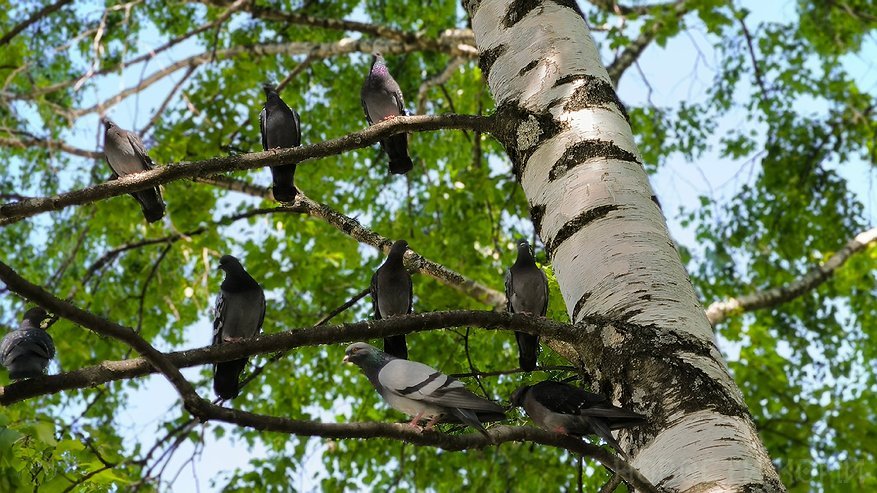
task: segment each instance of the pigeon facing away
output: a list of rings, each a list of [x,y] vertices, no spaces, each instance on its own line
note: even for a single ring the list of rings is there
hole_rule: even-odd
[[[15,379],[31,378],[43,375],[50,361],[55,356],[55,348],[52,338],[41,326],[42,321],[48,318],[46,311],[38,307],[28,309],[24,316],[18,330],[8,333],[0,343],[0,363],[8,369],[10,378]]]
[[[361,368],[374,387],[391,407],[414,417],[409,424],[414,427],[423,419],[429,419],[425,429],[430,429],[440,421],[459,421],[475,428],[484,435],[488,436],[481,422],[495,421],[505,419],[505,415],[502,407],[471,392],[459,381],[421,363],[397,358],[363,342],[358,342],[348,346],[343,361],[355,364]]]
[[[548,285],[546,275],[535,263],[529,244],[526,240],[520,240],[518,244],[518,254],[516,262],[508,269],[505,279],[505,287],[507,299],[507,311],[511,313],[527,313],[544,317],[547,313],[548,301]],[[520,332],[514,332],[519,350],[519,363],[521,368],[526,371],[531,371],[536,368],[538,349],[539,349],[538,336]]]
[[[399,85],[389,73],[383,56],[379,53],[374,53],[371,69],[361,89],[361,103],[367,120],[370,125],[398,116],[407,114]],[[408,154],[408,138],[407,133],[399,133],[379,142],[389,157],[389,171],[393,174],[405,174],[413,168],[413,164]]]
[[[213,337],[213,346],[254,337],[260,332],[263,323],[266,307],[264,292],[259,284],[246,272],[238,259],[230,255],[225,255],[220,260],[219,269],[225,271],[226,276],[221,285],[221,291],[216,300]],[[239,379],[248,361],[247,357],[236,360],[218,363],[214,367],[214,390],[221,399],[228,400],[235,398],[239,392]]]
[[[102,121],[105,126],[105,139],[104,148],[106,160],[116,176],[122,177],[153,169],[154,165],[139,137],[135,134],[119,127],[109,118],[103,117]],[[164,216],[165,208],[159,187],[154,187],[130,193],[140,205],[147,222],[152,223],[158,221]]]
[[[588,392],[568,384],[546,380],[531,386],[524,386],[516,390],[511,397],[512,406],[523,407],[533,422],[543,429],[567,435],[579,436],[596,434],[613,447],[623,458],[628,459],[627,455],[609,431],[638,425],[645,423],[645,416],[612,405],[604,396]]]
[[[413,292],[411,276],[403,265],[403,257],[408,245],[405,240],[398,240],[392,246],[385,263],[379,267],[372,277],[370,287],[375,319],[383,319],[398,315],[403,315],[411,313],[413,308]],[[384,351],[398,358],[407,359],[407,343],[404,335],[386,337],[384,341]]]
[[[260,126],[263,150],[298,147],[301,143],[300,119],[298,113],[293,110],[281,99],[273,85],[267,83],[262,86],[266,96],[266,103],[260,114]],[[298,192],[294,185],[295,163],[277,166],[272,166],[273,186],[272,190],[275,199],[281,202],[292,202]]]

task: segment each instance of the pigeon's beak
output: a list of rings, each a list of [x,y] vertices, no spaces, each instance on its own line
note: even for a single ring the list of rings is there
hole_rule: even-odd
[[[345,355],[342,360],[342,363],[349,363],[349,355]]]

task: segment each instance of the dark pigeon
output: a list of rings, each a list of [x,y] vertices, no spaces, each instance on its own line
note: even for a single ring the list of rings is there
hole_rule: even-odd
[[[588,392],[568,384],[551,381],[544,381],[531,386],[524,386],[516,390],[511,397],[511,404],[516,407],[523,407],[533,422],[543,429],[567,435],[578,436],[596,434],[614,448],[623,458],[628,459],[627,455],[609,431],[645,424],[646,416],[614,406],[604,396]]]
[[[213,346],[228,342],[233,342],[254,337],[259,334],[264,320],[266,305],[264,293],[261,287],[244,269],[238,259],[230,255],[225,255],[220,260],[219,269],[225,271],[226,276],[221,285],[221,291],[216,300],[213,337]],[[218,397],[224,400],[234,399],[239,393],[239,382],[240,376],[247,364],[248,358],[219,363],[214,366],[214,389]]]
[[[413,292],[411,276],[403,265],[403,258],[408,245],[405,240],[398,240],[393,244],[386,260],[376,271],[371,280],[370,291],[372,299],[375,319],[383,319],[411,313],[413,309]],[[384,337],[384,351],[398,358],[407,359],[408,355],[406,339],[404,335]]]
[[[260,114],[260,127],[263,150],[298,147],[301,143],[300,119],[298,113],[293,110],[281,99],[276,90],[275,86],[266,83],[262,86],[266,96],[266,103]],[[295,164],[289,164],[278,166],[272,166],[273,186],[272,190],[275,200],[282,202],[293,202],[298,191],[294,185]]]
[[[361,103],[369,126],[400,115],[407,115],[399,85],[389,73],[384,59],[380,53],[375,53],[370,71],[361,89]],[[408,154],[408,138],[407,133],[399,133],[379,142],[389,157],[389,171],[393,174],[405,174],[413,168],[413,164]]]
[[[0,343],[0,363],[9,370],[10,379],[20,379],[37,377],[44,374],[50,361],[55,356],[55,347],[51,336],[41,327],[41,323],[48,317],[46,311],[38,307],[30,309],[26,312],[18,329],[7,334]]]
[[[507,270],[505,281],[505,285],[507,300],[507,311],[511,313],[527,313],[544,317],[547,313],[548,301],[548,286],[547,279],[544,273],[536,264],[527,240],[520,240],[518,244],[518,254],[516,262]],[[533,371],[536,367],[539,344],[538,336],[520,332],[514,332],[519,350],[519,363],[521,368],[526,371]]]
[[[343,361],[355,364],[361,368],[374,387],[391,407],[414,417],[409,424],[416,427],[418,422],[424,419],[429,419],[425,429],[431,429],[437,422],[460,422],[473,427],[486,436],[489,436],[481,423],[501,420],[506,418],[502,407],[469,391],[461,382],[421,363],[397,358],[363,342],[358,342],[348,346]]]
[[[105,139],[104,148],[106,160],[116,176],[122,177],[153,169],[154,164],[139,137],[135,134],[119,127],[108,118],[104,117],[102,121],[105,126]],[[161,219],[166,211],[159,186],[131,193],[140,205],[147,222],[152,223]]]

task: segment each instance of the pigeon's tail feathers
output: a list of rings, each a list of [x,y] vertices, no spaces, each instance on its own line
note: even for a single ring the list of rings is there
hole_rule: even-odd
[[[522,370],[527,371],[531,371],[535,370],[537,363],[537,356],[539,347],[538,336],[533,335],[521,332],[515,332],[515,335],[519,351],[519,363]]]
[[[389,170],[391,174],[405,174],[413,168],[413,163],[408,153],[408,134],[402,133],[390,137],[381,142],[382,145],[389,157]]]
[[[153,223],[161,219],[165,213],[165,205],[162,199],[160,191],[157,187],[133,193],[134,198],[140,203],[143,214],[148,223]]]
[[[457,408],[450,408],[451,414],[462,422],[478,430],[483,435],[488,438],[490,438],[484,427],[480,421],[477,414],[472,410]]]
[[[214,389],[218,397],[224,400],[230,400],[238,396],[239,392],[239,382],[240,376],[247,364],[247,358],[236,360],[216,364],[214,371]]]
[[[594,419],[584,418],[588,422],[585,426],[590,425],[591,430],[616,450],[619,455],[626,460],[629,460],[629,457],[611,433],[609,428],[604,420],[598,418]]]
[[[608,427],[612,430],[630,427],[640,425],[646,422],[646,417],[642,414],[615,407],[592,407],[579,410],[579,413],[584,416],[602,418],[606,423]]]
[[[271,167],[273,179],[273,186],[272,190],[275,200],[282,202],[293,202],[298,192],[294,184],[294,176],[296,168],[295,164],[286,165]]]
[[[404,335],[398,335],[384,338],[384,352],[400,359],[408,359],[408,354],[406,338]]]

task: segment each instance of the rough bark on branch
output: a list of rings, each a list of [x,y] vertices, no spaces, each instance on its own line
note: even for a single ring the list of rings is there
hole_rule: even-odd
[[[857,235],[824,263],[812,269],[799,279],[782,286],[742,296],[712,303],[706,310],[706,314],[711,324],[715,326],[729,318],[743,313],[760,309],[774,307],[792,300],[816,288],[831,278],[836,271],[852,256],[865,250],[877,241],[877,228],[872,228]]]
[[[417,116],[399,117],[335,139],[299,147],[208,159],[203,161],[175,163],[157,167],[152,170],[51,197],[36,198],[0,205],[0,225],[7,224],[44,212],[62,209],[72,205],[82,205],[106,198],[125,194],[184,178],[202,177],[224,172],[296,163],[327,157],[351,150],[370,146],[391,135],[402,132],[425,131],[444,129],[469,129],[487,133],[492,129],[493,118],[468,115],[425,115]]]

